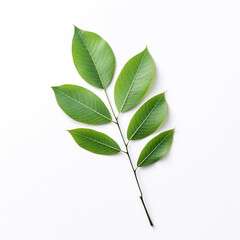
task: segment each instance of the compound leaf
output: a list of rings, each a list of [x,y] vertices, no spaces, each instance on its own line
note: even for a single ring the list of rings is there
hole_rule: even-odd
[[[89,124],[97,125],[106,123],[112,121],[111,116],[107,108],[100,98],[88,89],[79,86],[66,84],[67,85],[63,85],[56,87],[51,87],[54,91],[58,104],[60,107],[68,116],[77,121]]]
[[[173,138],[174,130],[175,129],[172,129],[161,133],[148,142],[141,152],[139,157],[138,159],[137,166],[140,167],[144,167],[150,165],[154,163],[165,156],[169,150],[171,146]]]
[[[155,67],[153,59],[147,49],[146,47],[145,50],[135,56],[128,61],[123,68],[117,80],[115,85],[114,92],[115,103],[117,108],[119,112],[125,112],[131,109],[137,105],[142,99],[146,93],[150,86],[154,76],[155,71]]]
[[[113,77],[115,69],[115,57],[111,48],[105,40],[98,35],[94,33],[82,30],[75,27],[74,37],[72,43],[72,54],[74,63],[77,70],[82,78],[90,84],[94,86],[99,88],[106,89],[110,83]]]
[[[77,128],[79,129],[68,130],[78,145],[83,148],[91,152],[104,155],[112,155],[117,153],[121,151],[119,145],[111,138],[105,134],[102,133],[94,130],[81,128]]]
[[[142,105],[134,115],[131,120],[129,124],[127,132],[127,136],[129,140],[135,140],[144,138],[152,133],[162,124],[166,117],[167,113],[167,103],[165,99],[164,93],[155,96]]]

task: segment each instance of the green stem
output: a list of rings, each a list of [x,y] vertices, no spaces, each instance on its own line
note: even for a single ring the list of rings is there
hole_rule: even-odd
[[[112,113],[113,114],[115,119],[117,120],[117,119],[112,106],[107,93],[105,87],[104,90],[106,96],[111,109]]]
[[[141,195],[140,198],[142,202],[144,208],[150,224],[152,227],[154,226],[148,212],[143,199]]]
[[[111,109],[112,113],[113,114],[116,121],[117,122],[112,121],[117,124],[118,128],[122,138],[124,144],[126,149],[126,152],[123,152],[127,154],[129,161],[135,177],[136,182],[140,192],[140,199],[142,203],[147,216],[149,221],[150,225],[153,226],[153,224],[149,214],[146,207],[145,203],[143,199],[143,195],[138,179],[136,172],[137,168],[135,170],[129,153],[128,146],[129,141],[126,143],[125,139],[124,139],[122,131],[119,124],[119,123],[118,119],[120,112],[116,118],[116,116],[113,110],[113,108],[109,99],[108,95],[106,91],[106,89],[104,89],[107,99]]]

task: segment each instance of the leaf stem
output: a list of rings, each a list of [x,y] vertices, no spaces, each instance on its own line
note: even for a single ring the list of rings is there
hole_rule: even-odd
[[[119,112],[116,118],[117,120],[119,118],[120,112]]]
[[[121,128],[119,124],[119,123],[118,119],[120,112],[116,118],[116,116],[113,110],[113,108],[109,99],[108,95],[106,91],[106,89],[104,89],[105,93],[111,109],[112,113],[113,114],[116,121],[112,121],[117,124],[118,128],[122,138],[124,144],[126,149],[126,152],[124,151],[120,151],[127,154],[131,167],[133,171],[134,175],[138,188],[140,192],[140,199],[142,203],[147,216],[150,224],[153,228],[153,224],[149,214],[146,207],[145,203],[143,199],[143,193],[140,186],[138,178],[136,173],[137,167],[135,170],[129,153],[128,147],[129,141],[126,144],[125,138],[124,140],[123,134]]]
[[[117,122],[117,118],[115,114],[112,106],[107,93],[106,89],[104,87],[104,91],[107,98],[109,104],[112,112],[114,116],[114,117],[116,120]],[[116,123],[116,122],[115,121],[115,123]]]
[[[141,195],[140,198],[144,207],[146,214],[148,218],[149,222],[152,227],[154,226],[148,212],[146,206],[142,197]]]

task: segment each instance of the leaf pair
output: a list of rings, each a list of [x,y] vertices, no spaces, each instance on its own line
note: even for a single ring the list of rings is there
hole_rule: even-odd
[[[167,113],[167,105],[164,93],[155,96],[142,105],[139,109],[134,115],[131,120],[128,127],[127,134],[128,140],[136,140],[144,138],[148,136],[154,132],[158,128],[162,125],[166,117]],[[146,145],[141,152],[137,162],[137,167],[143,167],[152,164],[160,159],[166,155],[172,143],[174,130],[166,131],[158,135],[150,141]]]
[[[115,57],[112,50],[106,41],[96,34],[91,32],[84,31],[75,27],[75,31],[72,44],[72,50],[73,60],[77,70],[83,79],[92,85],[99,88],[106,89],[112,80],[115,68]],[[115,84],[114,95],[116,106],[119,112],[124,112],[129,110],[136,106],[143,98],[150,86],[155,72],[155,66],[153,60],[146,47],[146,49],[129,60],[123,68]]]
[[[78,128],[80,129],[68,130],[78,145],[85,149],[94,153],[106,155],[112,155],[117,153],[121,151],[119,146],[113,139],[106,135],[102,133],[89,129]],[[172,143],[173,137],[174,129],[161,133],[154,138],[145,146],[140,155],[137,164],[138,167],[142,167],[147,166],[157,161],[166,155]]]

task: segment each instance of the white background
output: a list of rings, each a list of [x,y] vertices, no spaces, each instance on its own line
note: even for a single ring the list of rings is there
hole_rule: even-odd
[[[0,79],[1,83],[0,102],[0,240],[54,240],[82,239],[115,240],[135,239],[168,240],[215,240],[240,240],[240,234],[240,155],[239,150],[240,120],[239,108],[240,98],[240,0],[182,0],[155,1],[151,0],[124,0],[118,1],[104,0],[52,1],[48,0],[34,1],[14,1],[0,0],[0,7]],[[167,90],[166,97],[169,107],[169,112],[167,121],[160,131],[145,139],[130,144],[130,151],[135,164],[142,147],[161,131],[176,127],[174,142],[169,154],[155,165],[138,171],[147,206],[156,227],[150,228],[139,198],[138,191],[128,160],[125,155],[107,156],[95,155],[78,147],[66,130],[79,127],[90,127],[110,135],[123,147],[116,125],[92,126],[75,122],[66,116],[57,105],[53,92],[50,87],[66,83],[82,85],[95,92],[106,102],[103,92],[85,83],[78,74],[73,64],[71,53],[71,43],[74,29],[73,24],[82,29],[96,32],[109,42],[114,51],[117,62],[116,73],[108,91],[113,102],[114,81],[127,60],[145,48],[146,43],[156,63],[157,71],[154,85],[144,101],[156,94]],[[120,121],[125,133],[129,120],[137,108],[121,116]]]

